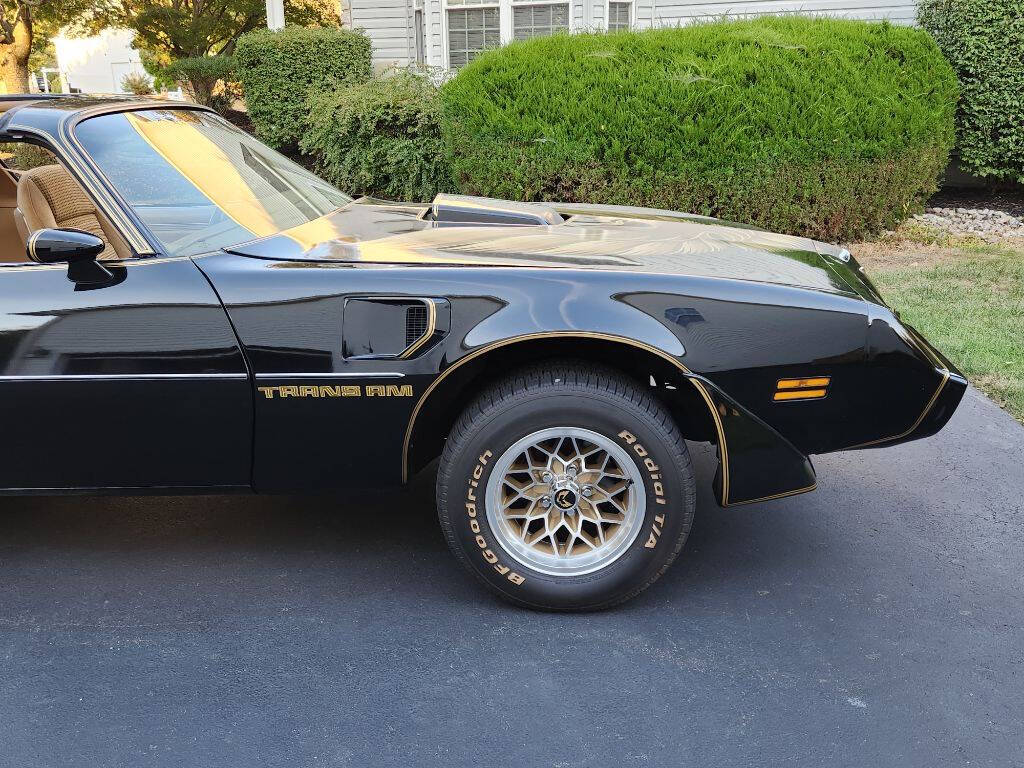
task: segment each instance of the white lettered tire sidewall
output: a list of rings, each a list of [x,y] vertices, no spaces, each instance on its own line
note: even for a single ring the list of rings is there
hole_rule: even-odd
[[[694,500],[692,471],[684,443],[671,420],[658,419],[617,393],[595,388],[584,392],[559,392],[557,383],[523,397],[510,396],[481,409],[447,447],[439,473],[438,501],[442,525],[455,554],[493,589],[512,601],[528,607],[561,610],[601,608],[625,600],[654,581],[678,553],[692,522]],[[497,460],[507,449],[526,435],[555,426],[578,427],[596,432],[622,448],[638,468],[646,498],[644,518],[635,539],[619,557],[598,571],[576,576],[552,575],[531,569],[506,551],[488,523],[486,487]]]

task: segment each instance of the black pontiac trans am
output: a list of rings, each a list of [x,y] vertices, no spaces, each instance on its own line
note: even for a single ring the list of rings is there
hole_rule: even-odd
[[[0,487],[8,494],[328,491],[400,484],[437,458],[437,507],[444,533],[457,558],[490,588],[522,606],[557,609],[600,608],[626,599],[653,583],[681,550],[695,511],[695,479],[684,440],[709,441],[718,448],[713,490],[721,507],[790,496],[816,488],[810,454],[896,444],[933,435],[949,420],[966,387],[964,376],[886,304],[848,252],[831,245],[681,213],[617,206],[528,204],[444,195],[417,205],[348,196],[203,108],[164,102],[92,97],[0,97],[0,139],[9,158],[0,177],[0,419],[7,448],[0,466]],[[47,159],[26,168],[14,161],[28,150]]]

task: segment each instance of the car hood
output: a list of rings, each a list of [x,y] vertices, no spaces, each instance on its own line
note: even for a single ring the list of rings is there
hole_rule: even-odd
[[[444,222],[431,219],[431,206],[398,204],[363,198],[331,214],[272,236],[226,248],[229,252],[252,257],[282,260],[343,262],[372,265],[471,266],[610,270],[739,279],[855,295],[877,301],[869,284],[858,279],[859,270],[839,248],[805,238],[782,235],[716,219],[661,210],[621,206],[524,204],[475,198],[458,199],[483,201],[493,213],[504,205],[518,213],[535,209],[542,223],[520,224],[489,223],[485,220]]]

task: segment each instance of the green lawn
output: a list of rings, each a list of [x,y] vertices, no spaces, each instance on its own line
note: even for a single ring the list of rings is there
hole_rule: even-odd
[[[1024,248],[977,246],[957,249],[953,258],[921,266],[874,266],[868,269],[889,304],[901,312],[901,316],[921,332],[965,373],[973,384],[1003,406],[1017,419],[1024,422]]]

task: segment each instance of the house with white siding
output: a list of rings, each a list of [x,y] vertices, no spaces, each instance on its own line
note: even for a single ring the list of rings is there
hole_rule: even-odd
[[[147,75],[141,62],[139,51],[132,47],[134,33],[125,30],[105,29],[94,36],[84,37],[61,33],[52,39],[60,78],[61,92],[70,92],[116,94],[125,92],[122,82],[127,75]]]
[[[915,0],[666,0],[349,0],[343,16],[344,25],[364,30],[372,41],[375,66],[380,69],[413,65],[457,69],[485,50],[508,42],[562,31],[619,30],[681,25],[700,19],[787,13],[821,14],[908,24],[915,22]]]

